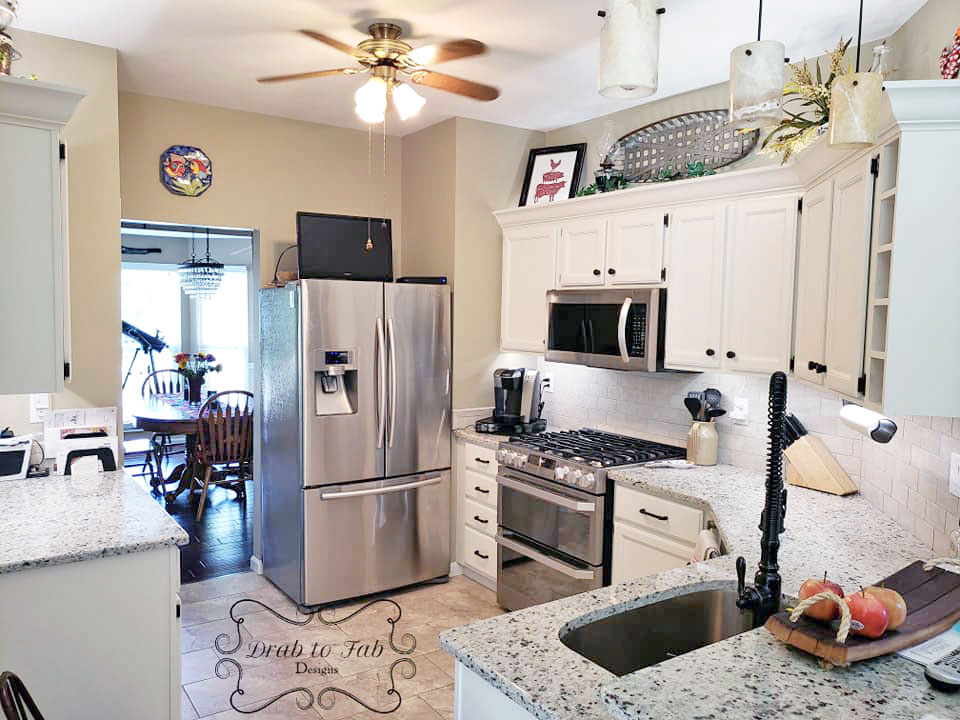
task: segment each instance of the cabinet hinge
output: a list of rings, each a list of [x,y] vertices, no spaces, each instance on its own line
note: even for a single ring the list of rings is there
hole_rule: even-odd
[[[181,605],[179,601],[176,604],[176,618],[181,618],[182,613],[181,609]]]
[[[65,144],[61,142],[60,144],[59,142],[59,157],[62,161],[66,159],[66,148]]]
[[[879,173],[880,160],[878,156],[871,159],[870,171],[873,176],[877,177]]]
[[[864,374],[858,378],[857,389],[858,393],[865,394],[866,388],[866,375]]]
[[[665,212],[663,223],[664,223],[664,227],[669,227],[669,214]]]
[[[801,213],[803,212],[803,199],[802,197],[798,199],[798,212]]]
[[[666,281],[667,273],[665,266],[661,271],[661,281]]]
[[[64,362],[63,369],[64,379],[69,379],[71,376],[71,366],[69,362]]]

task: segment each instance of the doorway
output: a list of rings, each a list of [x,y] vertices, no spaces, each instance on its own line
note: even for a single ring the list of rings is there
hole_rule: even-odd
[[[204,355],[213,369],[204,376],[201,399],[220,391],[254,391],[257,338],[256,309],[259,268],[258,234],[251,229],[183,225],[125,220],[121,224],[122,391],[124,414],[124,465],[190,535],[190,544],[181,548],[181,582],[185,583],[249,569],[253,549],[255,494],[252,472],[238,472],[231,487],[211,486],[198,521],[198,481],[185,479],[195,423],[185,418],[200,407],[186,396],[186,378],[177,372],[176,354]],[[216,289],[208,296],[192,295],[182,265],[194,258],[202,260],[208,256],[224,267]],[[163,425],[161,410],[185,415],[181,425]]]

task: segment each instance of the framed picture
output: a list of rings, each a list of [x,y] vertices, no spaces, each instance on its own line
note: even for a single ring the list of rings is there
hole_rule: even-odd
[[[586,143],[532,149],[529,155],[519,205],[520,207],[547,204],[573,197],[578,190],[586,149]]]

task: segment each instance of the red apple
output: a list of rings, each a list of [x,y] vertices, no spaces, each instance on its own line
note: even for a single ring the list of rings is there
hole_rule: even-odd
[[[863,591],[868,595],[872,595],[884,605],[887,611],[889,620],[888,630],[894,630],[900,627],[905,621],[907,614],[907,607],[904,598],[896,591],[888,588],[880,587],[868,587]]]
[[[853,623],[851,627],[851,632],[873,639],[881,638],[889,626],[889,616],[885,605],[873,595],[861,591],[847,597],[846,601],[850,610]]]
[[[844,598],[844,592],[838,584],[827,580],[825,572],[823,579],[808,579],[801,586],[798,593],[798,598],[802,601],[809,597],[824,591],[830,591]],[[803,611],[806,616],[819,620],[830,621],[839,616],[840,611],[836,602],[829,600],[822,600]]]

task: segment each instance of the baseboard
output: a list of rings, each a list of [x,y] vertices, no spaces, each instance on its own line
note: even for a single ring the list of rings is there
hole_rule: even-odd
[[[263,564],[261,559],[255,555],[251,555],[250,560],[250,566],[252,571],[259,575],[263,575]]]
[[[450,562],[450,570],[449,574],[451,578],[463,574],[462,568],[456,561]]]
[[[481,585],[494,592],[497,591],[496,580],[486,577],[486,576],[474,571],[470,567],[461,566],[461,574],[471,580]]]

